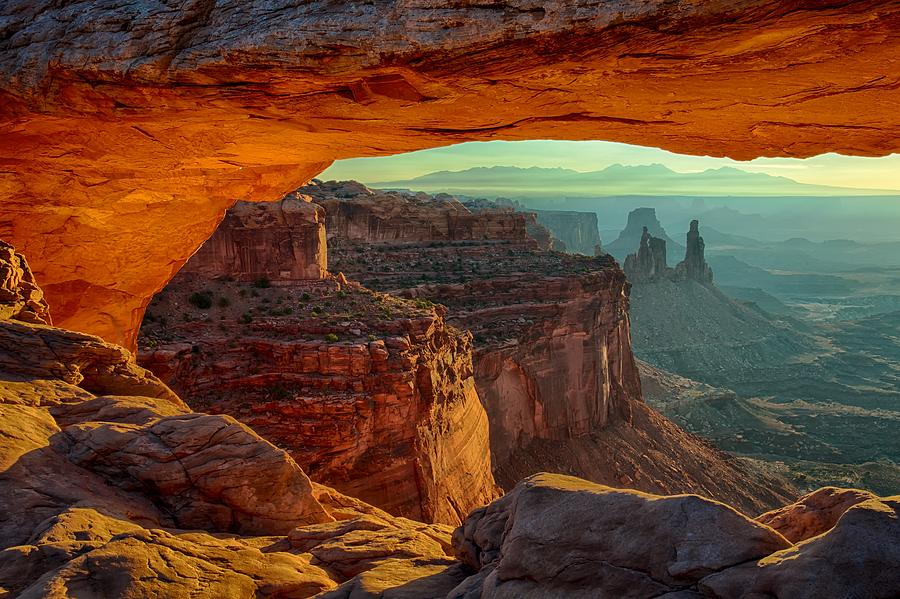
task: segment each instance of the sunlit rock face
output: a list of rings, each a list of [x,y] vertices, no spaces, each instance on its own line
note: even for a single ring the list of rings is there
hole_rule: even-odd
[[[270,203],[237,202],[228,212],[216,231],[191,258],[181,271],[211,278],[228,277],[245,281],[268,280],[273,281],[320,280],[327,274],[327,257],[324,210],[306,197],[295,194]]]
[[[214,235],[150,304],[140,336],[139,360],[200,410],[233,416],[287,451],[313,479],[396,514],[430,522],[457,524],[473,508],[494,498],[497,492],[491,471],[487,416],[476,391],[473,373],[471,335],[445,323],[443,308],[376,293],[341,276],[326,275],[325,209],[302,195],[292,194],[277,203],[239,203],[230,209]],[[405,239],[426,234],[482,235],[481,223],[456,201],[444,205],[446,218],[431,223],[421,216],[398,228],[390,218],[357,220],[335,209],[333,219],[360,234]],[[525,231],[525,219],[506,216],[494,225]],[[369,197],[369,209],[390,211],[394,206]]]
[[[900,44],[900,7],[874,0],[828,5],[757,0],[725,1],[507,2],[492,4],[335,4],[312,11],[263,1],[196,4],[177,9],[161,4],[124,4],[107,0],[59,4],[16,0],[5,3],[0,48],[0,198],[0,233],[30,257],[60,324],[132,346],[145,304],[210,234],[232,200],[271,200],[300,185],[337,158],[394,153],[476,139],[601,139],[657,146],[678,152],[750,158],[760,156],[806,156],[828,151],[880,156],[900,150],[897,79]]]
[[[328,208],[329,243],[333,267],[374,287],[421,301],[432,300],[448,306],[447,321],[474,334],[474,380],[490,422],[490,445],[495,480],[508,491],[522,478],[544,470],[570,473],[595,481],[662,493],[701,492],[753,513],[781,504],[791,496],[790,484],[714,449],[652,411],[642,402],[639,376],[631,348],[627,285],[623,273],[609,257],[575,256],[538,248],[518,229],[505,231],[491,224],[510,217],[507,209],[484,200],[465,201],[483,222],[471,228],[483,233],[482,239],[448,237],[439,226],[446,220],[441,199],[368,190],[356,183],[307,186],[303,190]],[[378,237],[346,237],[346,231],[368,230],[377,222]],[[385,233],[412,230],[415,222],[418,242]],[[333,215],[341,215],[342,226],[334,233],[330,225]]]

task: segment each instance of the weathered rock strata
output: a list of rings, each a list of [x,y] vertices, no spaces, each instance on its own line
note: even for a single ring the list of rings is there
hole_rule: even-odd
[[[495,477],[507,490],[523,477],[542,470],[557,470],[611,484],[625,484],[651,492],[701,491],[754,512],[782,503],[791,492],[788,484],[758,472],[751,475],[759,484],[739,485],[751,470],[682,431],[642,406],[639,380],[631,349],[625,277],[609,257],[579,257],[536,249],[520,238],[457,241],[444,238],[391,244],[382,240],[370,246],[357,239],[347,239],[329,230],[332,265],[374,287],[419,300],[435,300],[449,307],[447,321],[472,331],[475,337],[474,380],[488,413]],[[383,196],[380,214],[394,214],[393,221],[380,220],[381,229],[403,229],[406,218],[419,219],[414,210],[423,200],[397,194]],[[360,228],[371,219],[362,207],[368,196],[359,185],[332,185],[327,205],[354,204]],[[649,459],[649,449],[658,445],[660,452]],[[324,203],[322,189],[312,196]],[[481,206],[489,220],[492,208]]]
[[[668,596],[726,599],[774,594],[793,597],[860,596],[888,599],[900,591],[897,566],[898,498],[819,502],[816,493],[779,512],[778,523],[805,522],[807,513],[824,508],[834,526],[795,546],[773,530],[718,503],[695,496],[662,497],[612,489],[566,477],[540,475],[522,483],[511,494],[473,512],[452,536],[449,527],[402,519],[309,480],[288,455],[226,417],[194,414],[148,373],[143,374],[124,350],[118,349],[132,367],[108,369],[107,385],[118,389],[118,396],[96,395],[78,385],[79,351],[63,353],[57,363],[30,363],[28,354],[4,349],[0,377],[0,505],[0,595],[26,598],[106,595],[204,598],[209,596],[356,599],[363,597],[571,597],[604,595],[651,597],[672,589]],[[16,323],[3,316],[0,327],[15,326],[18,340],[39,332],[47,342],[61,335],[65,345],[102,343],[97,338],[37,324]],[[203,445],[182,457],[194,481],[181,493],[169,495],[168,481],[182,490],[183,478],[170,475],[168,455]],[[271,532],[288,528],[286,518],[301,520],[285,534],[223,534],[221,530],[246,527]],[[182,530],[173,522],[188,512],[206,515],[195,522],[208,530]],[[251,521],[219,518],[227,509],[254,515]],[[831,489],[820,496],[846,498],[860,493]],[[122,438],[143,439],[120,452]],[[155,380],[158,397],[142,396]]]
[[[325,214],[323,209],[305,196],[293,193],[276,202],[264,203],[237,202],[227,213],[215,232],[188,261],[180,272],[192,273],[209,278],[229,277],[244,281],[267,280],[316,280],[324,278],[327,272],[327,252],[325,234]]]
[[[202,410],[234,416],[292,455],[312,478],[396,514],[433,522],[458,523],[471,508],[495,497],[488,445],[487,419],[473,383],[471,336],[445,324],[442,312],[432,307],[374,293],[355,283],[341,283],[336,276],[320,282],[282,282],[266,287],[222,279],[217,281],[189,273],[179,274],[152,305],[142,332],[140,361]],[[207,293],[210,305],[202,309],[190,304],[190,298]]]

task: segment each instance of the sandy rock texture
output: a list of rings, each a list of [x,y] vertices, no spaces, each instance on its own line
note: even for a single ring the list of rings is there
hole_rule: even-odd
[[[473,375],[471,335],[446,324],[443,311],[429,304],[402,300],[332,277],[322,281],[274,281],[271,287],[214,279],[181,272],[152,304],[141,334],[139,361],[203,411],[233,416],[290,454],[311,478],[400,516],[455,525],[472,509],[495,498],[497,491],[491,471],[487,416],[477,393]],[[209,293],[211,306],[200,310],[188,302],[197,293]]]
[[[0,596],[75,598],[102,592],[103,596],[226,597],[308,597],[348,585],[355,587],[370,569],[383,588],[417,584],[415,580],[439,574],[442,589],[455,587],[466,575],[450,556],[450,528],[396,518],[376,508],[311,482],[290,456],[228,416],[195,413],[152,374],[136,365],[130,353],[86,334],[7,319],[8,310],[0,312],[0,506]],[[16,304],[20,285],[30,290],[30,273],[24,272],[8,299],[0,299],[2,309]],[[7,258],[0,256],[0,270],[11,268]]]
[[[517,212],[499,202],[464,200],[476,212],[465,217],[473,224],[454,235],[443,224],[455,198],[370,190],[355,182],[330,182],[306,186],[302,189],[329,211],[326,219],[332,266],[374,287],[421,301],[432,300],[448,307],[447,321],[474,334],[474,381],[490,422],[490,442],[495,480],[508,491],[522,478],[541,471],[563,472],[601,483],[659,493],[696,492],[725,501],[753,515],[794,498],[789,483],[755,470],[685,432],[643,404],[639,376],[631,348],[628,284],[620,268],[608,257],[571,256],[537,247],[528,227],[499,227],[497,223],[534,214]]]
[[[475,512],[452,535],[456,555],[475,574],[447,596],[455,598],[604,597],[638,598],[719,599],[778,597],[893,597],[900,589],[897,548],[898,498],[871,498],[843,511],[833,529],[796,545],[770,527],[743,516],[726,505],[694,495],[659,496],[611,488],[560,475],[539,474],[524,480],[504,497]]]
[[[547,138],[608,140],[658,146],[672,151],[749,159],[758,156],[806,156],[830,151],[881,156],[898,150],[900,4],[875,0],[827,3],[766,0],[589,1],[419,2],[296,5],[289,2],[231,1],[171,7],[159,2],[132,4],[106,0],[68,2],[12,0],[4,4],[0,30],[0,196],[3,202],[0,233],[30,257],[61,326],[96,334],[132,348],[145,305],[210,234],[232,200],[273,200],[322,171],[333,159],[394,153],[470,140]]]
[[[276,202],[264,203],[238,202],[228,210],[225,217],[214,233],[187,262],[180,272],[193,273],[210,278],[225,277],[248,281],[264,279],[272,281],[309,279],[316,280],[324,278],[327,272],[327,253],[325,233],[325,212],[321,207],[311,202],[310,198],[297,194],[291,194]]]

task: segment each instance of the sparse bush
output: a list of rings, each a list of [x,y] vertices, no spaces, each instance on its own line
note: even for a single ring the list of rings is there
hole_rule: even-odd
[[[253,321],[253,316],[249,313],[243,313],[239,319],[239,323],[244,324],[249,324]]]
[[[260,289],[269,288],[271,285],[270,279],[263,277],[254,281],[253,286]]]
[[[208,291],[204,291],[202,292],[194,292],[189,298],[189,303],[199,309],[209,309],[212,305],[212,293]]]
[[[224,308],[230,306],[230,301],[227,297],[223,296],[221,297],[220,297],[217,303],[220,308]]]
[[[311,297],[309,293],[304,292],[301,297],[301,300],[305,302],[306,302],[310,301]]]
[[[325,335],[325,341],[329,342],[330,343],[337,342],[339,339],[337,335],[333,333],[329,333]]]
[[[268,392],[270,396],[274,399],[281,400],[287,399],[291,397],[291,393],[283,387],[279,385],[275,385],[268,388]]]

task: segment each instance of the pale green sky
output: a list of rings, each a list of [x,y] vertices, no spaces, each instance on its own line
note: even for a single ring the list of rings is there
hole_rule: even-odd
[[[613,164],[636,165],[660,163],[678,172],[694,172],[726,166],[791,178],[802,183],[883,190],[900,190],[900,153],[881,158],[864,158],[827,154],[807,159],[763,158],[742,162],[729,159],[681,155],[654,148],[599,141],[556,141],[536,140],[516,142],[474,142],[386,157],[351,159],[337,162],[318,177],[324,179],[354,179],[367,183],[407,179],[431,172],[442,170],[456,171],[478,166],[561,167],[579,171],[600,170]]]

